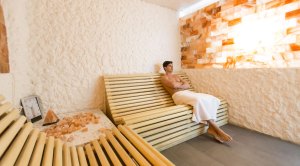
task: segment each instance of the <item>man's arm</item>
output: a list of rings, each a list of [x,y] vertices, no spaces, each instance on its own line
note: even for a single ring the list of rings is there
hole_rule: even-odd
[[[180,88],[182,89],[186,89],[190,88],[190,87],[189,83],[178,76],[178,77],[180,80],[180,81],[182,84]]]
[[[187,82],[183,80],[179,77],[180,81],[180,82],[171,81],[165,77],[161,77],[161,81],[163,85],[173,89],[188,89],[190,87],[188,83]]]

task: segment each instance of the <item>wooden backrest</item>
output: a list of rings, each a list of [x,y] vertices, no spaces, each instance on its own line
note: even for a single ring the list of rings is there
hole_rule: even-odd
[[[175,105],[169,93],[165,90],[160,81],[161,74],[156,74],[152,74],[126,75],[108,75],[104,76],[105,85],[107,98],[109,106],[109,112],[113,119],[128,115],[135,114],[146,111],[169,107]],[[180,77],[190,82],[187,77],[184,73],[177,73]]]

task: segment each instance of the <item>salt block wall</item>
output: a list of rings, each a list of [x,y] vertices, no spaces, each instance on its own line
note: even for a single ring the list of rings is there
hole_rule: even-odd
[[[233,67],[236,62],[236,68],[255,67],[300,67],[300,34],[300,0],[221,0],[190,15],[180,19],[180,23],[182,64],[182,68],[207,68],[211,67],[220,68],[226,68]]]
[[[24,15],[20,16],[25,20],[16,19],[20,12],[16,10],[20,5],[16,2],[5,1],[4,10],[7,18],[8,42],[11,52],[11,61],[16,64],[12,66],[12,75],[19,78],[26,77],[29,89],[25,94],[33,93],[40,96],[46,108],[50,107],[59,112],[66,112],[97,108],[105,109],[105,91],[102,75],[107,74],[121,74],[140,73],[159,72],[161,63],[165,60],[173,60],[176,67],[180,70],[180,51],[179,34],[177,13],[172,10],[149,4],[140,0],[120,0],[116,1],[96,0],[59,0],[47,1],[34,0],[21,4]],[[20,89],[15,91],[15,96],[24,97],[24,91]],[[19,58],[24,58],[24,64],[19,64]],[[15,37],[20,35],[26,36],[20,40]],[[20,76],[17,71],[22,71],[24,75]],[[18,103],[19,98],[15,97],[15,103]],[[25,31],[19,31],[25,26]],[[17,48],[19,42],[22,48]],[[13,80],[19,87],[17,80]]]
[[[256,69],[230,69],[224,70],[210,68],[212,69],[201,69],[203,70],[187,69],[184,70],[188,75],[192,82],[198,92],[206,93],[226,99],[229,104],[229,123],[230,123],[263,133],[269,135],[300,144],[300,91],[299,84],[300,86],[300,69],[290,68],[264,69],[266,68]]]

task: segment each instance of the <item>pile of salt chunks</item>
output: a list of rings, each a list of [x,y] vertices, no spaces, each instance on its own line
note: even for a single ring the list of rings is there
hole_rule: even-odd
[[[99,117],[95,116],[93,113],[89,112],[85,113],[80,113],[71,117],[65,117],[56,124],[44,130],[44,131],[47,135],[48,136],[53,136],[54,138],[58,138],[62,140],[63,141],[71,142],[74,139],[72,135],[67,138],[66,135],[69,134],[70,134],[76,131],[87,132],[88,130],[87,125],[91,123],[96,124],[100,123],[99,122]],[[105,129],[101,128],[99,130],[100,132],[104,130]]]

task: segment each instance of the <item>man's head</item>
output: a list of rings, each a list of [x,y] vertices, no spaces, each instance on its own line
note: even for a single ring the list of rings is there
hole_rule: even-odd
[[[173,62],[171,61],[166,61],[163,63],[163,67],[166,72],[172,72],[173,70]]]

